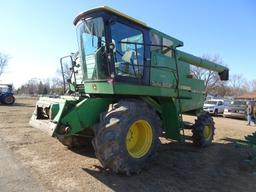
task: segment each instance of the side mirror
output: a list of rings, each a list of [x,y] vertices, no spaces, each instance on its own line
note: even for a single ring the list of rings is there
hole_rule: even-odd
[[[69,78],[70,79],[66,79],[67,77],[63,74],[70,74],[70,72],[66,70],[68,70],[68,69],[72,70],[74,66],[72,66],[76,63],[73,60],[72,56],[70,55],[68,56],[67,56],[60,58],[60,62],[62,75],[63,81],[63,91],[65,94],[66,90],[66,82],[69,83],[71,83],[71,79]]]
[[[60,60],[61,67],[64,67],[64,65],[66,69],[68,66],[68,68],[72,68],[76,63],[75,60],[74,62],[71,56],[64,56],[66,57],[62,57]]]

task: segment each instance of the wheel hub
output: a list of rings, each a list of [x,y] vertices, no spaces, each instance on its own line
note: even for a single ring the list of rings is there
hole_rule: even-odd
[[[211,128],[207,125],[204,127],[203,134],[205,139],[207,140],[211,138],[212,132]]]
[[[147,154],[152,144],[152,140],[153,136],[152,129],[149,123],[145,120],[137,120],[130,126],[126,137],[126,147],[129,154],[134,158],[140,158]]]

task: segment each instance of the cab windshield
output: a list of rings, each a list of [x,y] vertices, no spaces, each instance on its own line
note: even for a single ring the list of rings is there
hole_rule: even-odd
[[[88,18],[84,20],[79,24],[77,29],[78,41],[80,46],[82,65],[84,73],[84,81],[101,80],[107,79],[107,62],[105,62],[105,48],[106,50],[105,41],[105,34],[103,18],[101,17],[98,17],[94,18]]]

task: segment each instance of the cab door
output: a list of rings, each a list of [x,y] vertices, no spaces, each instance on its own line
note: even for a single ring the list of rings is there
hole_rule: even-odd
[[[143,28],[136,25],[132,25],[131,23],[127,23],[127,21],[118,19],[110,24],[112,43],[114,44],[113,57],[114,67],[115,81],[130,83],[143,84],[149,84],[149,70],[147,66],[149,66],[148,61],[149,63],[148,55],[149,49],[144,43],[147,38],[148,34]]]

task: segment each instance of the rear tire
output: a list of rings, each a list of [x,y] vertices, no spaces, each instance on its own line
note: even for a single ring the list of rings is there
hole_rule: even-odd
[[[212,142],[214,135],[215,128],[213,118],[208,114],[203,114],[199,116],[198,116],[197,120],[196,120],[192,130],[193,136],[192,134],[193,143],[198,146],[201,147],[206,147],[212,144]]]
[[[15,98],[13,96],[9,95],[10,96],[6,96],[3,100],[4,104],[8,105],[12,105],[15,101]]]
[[[108,112],[103,112],[101,116],[101,120],[95,131],[95,136],[92,142],[96,156],[104,167],[105,168],[116,173],[125,173],[129,175],[133,173],[139,173],[144,166],[152,159],[156,153],[159,143],[159,138],[161,131],[161,122],[159,116],[144,102],[137,100],[122,100],[117,103],[110,105]]]

